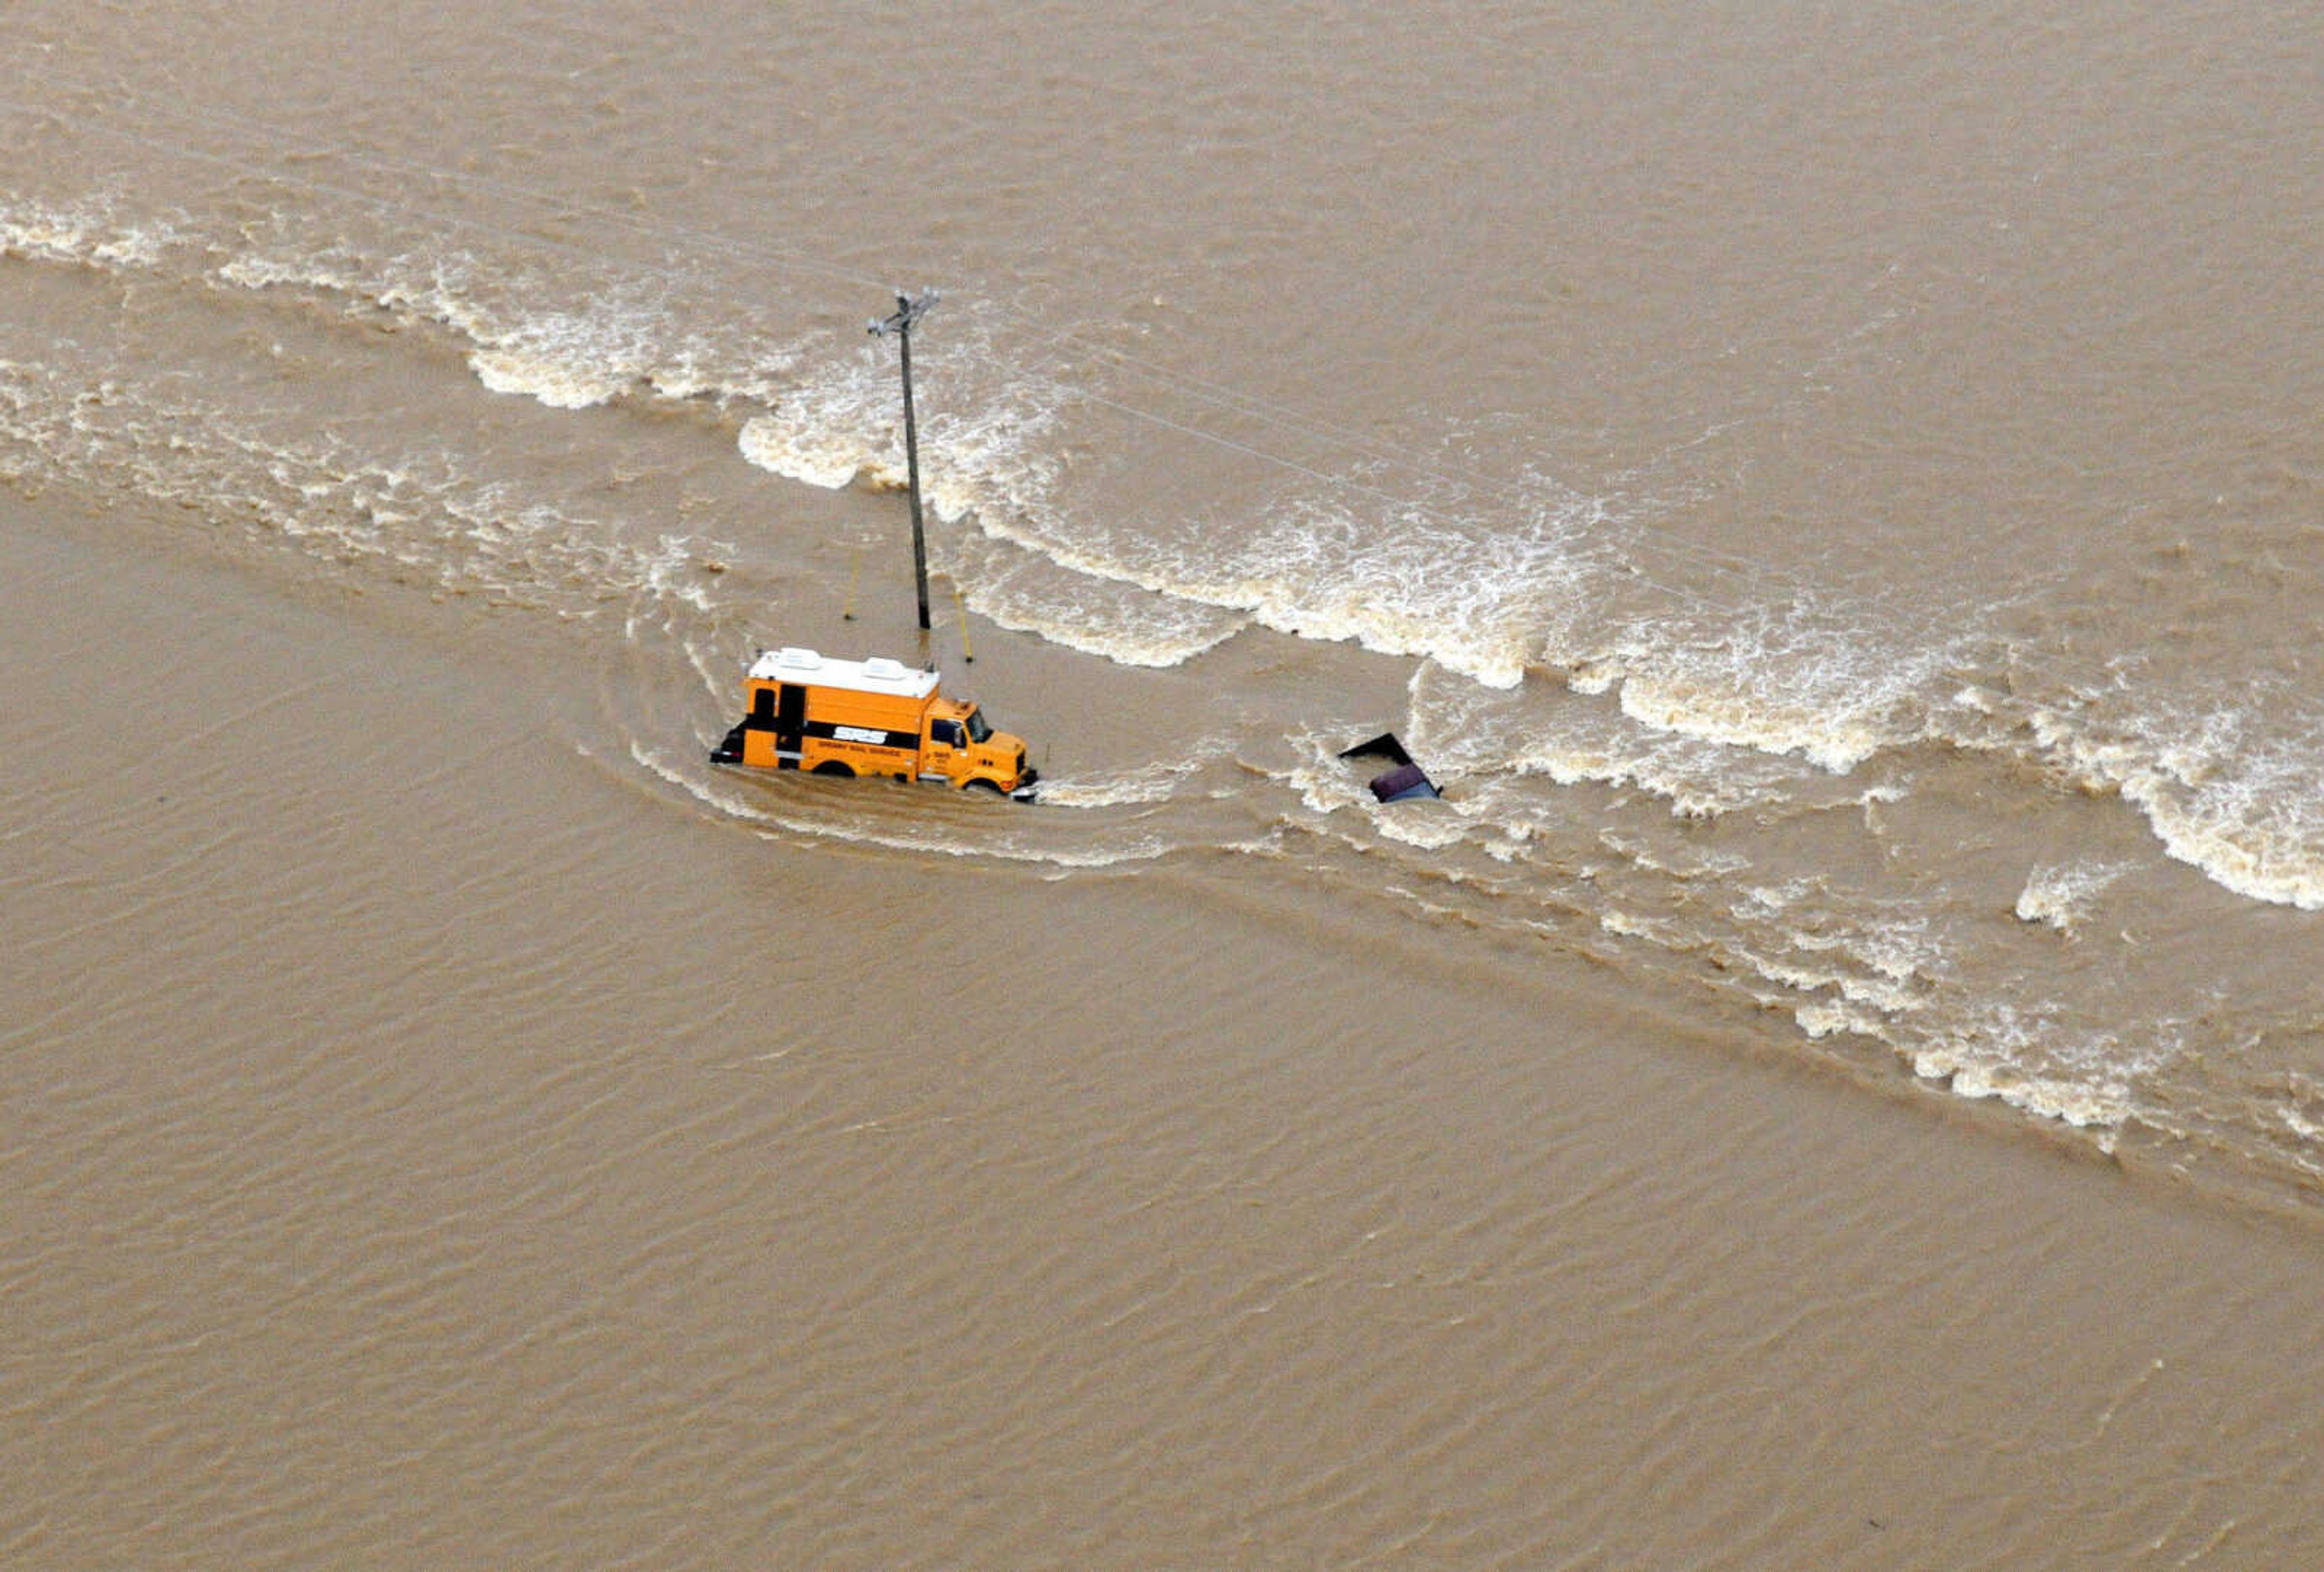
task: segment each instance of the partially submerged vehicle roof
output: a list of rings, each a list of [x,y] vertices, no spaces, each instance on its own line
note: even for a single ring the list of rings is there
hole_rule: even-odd
[[[925,698],[936,689],[939,678],[934,670],[913,670],[890,658],[873,657],[860,661],[822,656],[811,649],[788,647],[761,654],[747,673],[749,680],[835,688],[914,699]]]

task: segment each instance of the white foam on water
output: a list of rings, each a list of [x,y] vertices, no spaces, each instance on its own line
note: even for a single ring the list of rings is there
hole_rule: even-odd
[[[2032,870],[2013,910],[2017,918],[2024,922],[2043,924],[2070,938],[2077,938],[2097,897],[2128,870],[2126,865],[2116,863],[2042,865]]]
[[[1843,1033],[1879,1040],[1886,1036],[1882,1022],[1842,999],[1820,999],[1795,1005],[1793,1012],[1794,1022],[1808,1039],[1815,1040]],[[1779,1008],[1785,1001],[1785,995],[1758,995],[1761,1004]]]
[[[1568,666],[1567,685],[1577,693],[1591,696],[1600,696],[1612,691],[1628,675],[1627,668],[1618,661],[1598,657],[1584,657]]]
[[[1610,908],[1598,915],[1598,926],[1601,931],[1614,937],[1644,940],[1665,948],[1676,948],[1682,946],[1675,926],[1666,920]]]
[[[496,393],[530,397],[548,407],[572,410],[598,406],[640,390],[669,399],[686,399],[711,390],[696,365],[696,357],[658,292],[632,287],[610,292],[575,308],[515,311],[504,321],[449,292],[439,296],[436,315],[478,342],[467,357],[472,370],[484,387]]]
[[[1309,735],[1294,740],[1305,744],[1310,753],[1308,759],[1282,772],[1266,771],[1261,772],[1295,791],[1303,806],[1316,815],[1329,815],[1343,809],[1361,812],[1379,805],[1367,788],[1362,773],[1347,762],[1337,759],[1335,751],[1318,738]]]
[[[1770,701],[1764,696],[1745,694],[1736,689],[1707,687],[1674,676],[1648,676],[1634,669],[1621,685],[1620,702],[1624,713],[1644,725],[1683,735],[1778,754],[1796,754],[1834,772],[1847,772],[1873,754],[1891,738],[1880,726],[1864,724],[1863,711],[1851,716],[1800,705]]]
[[[1179,665],[1228,640],[1249,624],[1246,618],[1209,606],[1174,598],[1132,585],[1062,568],[1050,559],[978,533],[955,538],[941,559],[941,569],[966,587],[965,601],[972,609],[1004,628],[1039,634],[1051,642],[1129,667],[1164,668]]]
[[[1038,795],[1044,807],[1096,808],[1142,805],[1166,801],[1176,793],[1185,781],[1211,762],[1228,755],[1229,746],[1222,739],[1213,738],[1199,743],[1175,758],[1122,770],[1090,772],[1060,778],[1043,777]]]
[[[1836,1001],[1856,1008],[1846,1013],[1849,1022],[1860,1022],[1876,1016],[1889,1020],[1921,1008],[1924,1003],[1906,979],[1864,976],[1831,964],[1813,965],[1760,953],[1746,946],[1734,945],[1729,952],[1759,977],[1801,995],[1824,995],[1826,1003]]]
[[[1519,534],[1466,533],[1423,513],[1381,525],[1322,502],[1287,502],[1249,532],[1157,530],[1140,521],[1092,521],[1068,517],[1053,504],[1055,469],[1030,458],[1047,449],[1057,410],[1050,406],[986,423],[986,461],[961,467],[968,483],[931,486],[941,511],[987,536],[1092,579],[1136,587],[1161,598],[1140,608],[1175,618],[1222,614],[1311,639],[1350,642],[1387,653],[1431,654],[1491,685],[1514,686],[1538,643],[1543,607],[1573,600],[1556,592],[1573,574],[1567,542],[1588,522],[1585,506]],[[858,439],[835,435],[847,424],[822,418],[802,421],[789,406],[749,438],[755,461],[830,485],[900,467],[866,456]],[[833,407],[865,411],[894,396],[852,376],[825,381],[809,402],[826,415]],[[1139,649],[1144,641],[1116,627],[1082,633],[1082,647]],[[1011,391],[1020,400],[1048,390],[1030,386]]]
[[[243,289],[299,288],[327,292],[358,304],[410,315],[450,329],[469,343],[468,365],[482,384],[493,392],[529,397],[552,408],[575,410],[597,406],[639,390],[672,400],[763,394],[766,375],[788,362],[780,352],[767,357],[768,366],[748,374],[721,365],[718,346],[681,324],[672,302],[673,283],[666,278],[627,277],[575,295],[535,284],[540,300],[528,299],[521,279],[495,279],[490,264],[461,250],[379,260],[340,250],[322,252],[261,246],[237,254],[212,270],[217,282]]]
[[[1707,881],[1723,884],[1750,867],[1749,860],[1740,853],[1667,842],[1658,846],[1613,828],[1604,828],[1597,836],[1598,844],[1623,857],[1630,866],[1683,883]]]
[[[1055,390],[1038,381],[993,381],[981,373],[992,352],[990,329],[974,305],[946,302],[945,355],[916,377],[915,405],[924,501],[936,519],[966,526],[982,516],[1038,518],[1047,515],[1057,476],[1056,428],[1059,414]],[[901,488],[908,470],[896,354],[883,344],[859,344],[842,353],[827,342],[798,344],[782,356],[780,382],[734,390],[769,407],[742,424],[737,448],[747,462],[778,475],[830,490],[858,483]]]
[[[1934,922],[1925,911],[1890,909],[1833,928],[1794,929],[1786,937],[1798,948],[1817,953],[1842,951],[1889,982],[1901,986],[1920,978],[1942,976],[1951,969],[1947,948],[1938,937]]]
[[[2222,887],[2248,897],[2308,911],[2324,910],[2324,827],[2315,822],[2318,804],[2315,791],[2315,764],[2276,759],[2238,761],[2240,778],[2205,785],[2189,795],[2155,788],[2151,778],[2125,782],[2124,795],[2142,809],[2170,855],[2194,867]]]
[[[2143,1068],[2121,1065],[2119,1040],[2107,1033],[2085,1039],[2061,1063],[2043,1064],[2037,1040],[2057,1041],[2054,1022],[2030,1029],[2014,1008],[1998,1005],[1933,1040],[1913,1045],[1885,1015],[1853,1000],[1825,998],[1797,1005],[1793,1014],[1804,1035],[1813,1041],[1845,1033],[1895,1046],[1916,1077],[1969,1100],[1997,1100],[2034,1116],[2098,1133],[2100,1149],[2110,1149],[2112,1133],[2142,1110],[2134,1082]]]
[[[495,393],[527,395],[556,409],[580,409],[607,402],[633,384],[634,379],[575,356],[548,352],[537,342],[516,347],[475,350],[469,356],[470,365],[484,386]]]
[[[1916,1051],[1912,1058],[1913,1070],[1923,1080],[1943,1082],[1953,1094],[1972,1100],[1997,1099],[2022,1110],[2079,1128],[2116,1128],[2136,1113],[2136,1099],[2120,1081],[2092,1082],[2027,1072],[1984,1047],[1966,1042],[1940,1044]]]
[[[60,207],[27,199],[12,192],[0,192],[0,254],[122,271],[148,268],[158,263],[168,250],[182,243],[183,236],[166,221],[152,218],[125,223],[118,216],[118,206],[110,197],[94,196],[74,205]]]
[[[1642,726],[1610,705],[1560,691],[1551,680],[1536,673],[1516,689],[1492,690],[1459,677],[1446,678],[1441,666],[1425,661],[1411,680],[1412,748],[1431,761],[1474,776],[1544,777],[1561,787],[1591,783],[1618,790],[1635,788],[1665,802],[1674,818],[1709,820],[1725,813],[1792,800],[1806,783],[1801,766],[1786,759]]]
[[[906,479],[899,377],[895,366],[866,347],[852,354],[795,355],[793,380],[770,397],[770,411],[747,420],[738,437],[738,449],[745,461],[776,475],[826,489],[838,489],[862,479],[901,487]],[[885,439],[890,426],[897,428],[891,464]],[[932,430],[924,445],[933,459],[935,446]]]
[[[1065,606],[1041,601],[1019,601],[1005,593],[982,589],[971,597],[972,607],[1012,632],[1034,633],[1064,647],[1106,659],[1120,666],[1158,669],[1180,665],[1228,640],[1247,624],[1203,607],[1167,606],[1150,621],[1106,616],[1100,607],[1113,608],[1134,603],[1146,607],[1145,593],[1093,580],[1093,587]]]
[[[1377,804],[1375,816],[1378,831],[1387,839],[1424,850],[1444,850],[1472,837],[1475,827],[1449,804],[1439,800],[1418,799],[1402,802]]]
[[[759,415],[747,420],[738,437],[738,449],[748,462],[772,474],[825,490],[844,489],[864,473],[867,461],[859,443],[836,430],[810,429],[772,415]]]
[[[1705,752],[1693,739],[1633,735],[1624,736],[1593,726],[1589,731],[1559,736],[1545,733],[1514,746],[1502,766],[1518,774],[1545,777],[1561,787],[1590,782],[1615,789],[1634,788],[1663,801],[1675,819],[1706,820],[1784,799],[1789,772],[1758,766],[1753,759]]]
[[[2034,712],[2030,723],[2040,744],[2089,791],[2117,793],[2144,816],[2166,853],[2223,887],[2252,899],[2308,911],[2324,910],[2324,724],[2301,713],[2309,707],[2297,696],[2284,696],[2286,712],[2262,717],[2266,694],[2189,714],[2163,711],[2139,716],[2126,735],[2099,730],[2109,724],[2085,712],[2049,707]]]
[[[1309,638],[1350,643],[1378,653],[1428,658],[1491,689],[1515,689],[1541,656],[1545,632],[1566,619],[1582,600],[1587,573],[1582,542],[1590,528],[1603,522],[1603,504],[1575,501],[1522,521],[1501,521],[1502,532],[1459,524],[1418,508],[1380,518],[1360,515],[1325,502],[1303,498],[1279,505],[1249,541],[1198,555],[1183,551],[1162,559],[1156,587],[1250,614],[1268,627]]]
[[[1872,609],[1794,606],[1778,612],[1742,608],[1709,640],[1624,647],[1618,698],[1625,715],[1655,729],[1762,753],[1797,755],[1832,773],[1847,773],[1883,750],[1927,735],[1922,698],[1952,659],[1950,651],[1883,636]]]
[[[1791,879],[1779,885],[1745,885],[1736,908],[1737,913],[1753,920],[1770,920],[1793,908],[1822,888],[1821,880],[1803,876]]]
[[[1991,999],[1958,1022],[1948,1034],[1916,1046],[1908,1056],[1914,1072],[1924,1079],[1947,1082],[1954,1094],[1976,1099],[1996,1098],[2032,1114],[2080,1128],[2112,1130],[2145,1112],[2139,1086],[2163,1074],[2188,1050],[2189,1021],[2167,1016],[2141,1025],[2135,1042],[2121,1032],[2071,1025],[2077,1015],[2070,1006],[2049,1003],[2024,1005]]]

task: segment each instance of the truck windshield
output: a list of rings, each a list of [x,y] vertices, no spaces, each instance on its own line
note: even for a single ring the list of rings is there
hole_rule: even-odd
[[[993,733],[978,708],[971,710],[965,718],[965,724],[970,739],[975,744],[982,744],[988,740]]]

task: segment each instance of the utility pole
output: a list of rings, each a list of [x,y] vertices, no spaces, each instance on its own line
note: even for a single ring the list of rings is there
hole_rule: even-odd
[[[868,330],[874,336],[896,335],[899,344],[908,467],[908,478],[919,626],[924,635],[930,628],[930,620],[911,375],[910,340],[912,328],[939,300],[936,291],[925,288],[916,298],[897,291],[897,310],[886,319],[871,320]]]

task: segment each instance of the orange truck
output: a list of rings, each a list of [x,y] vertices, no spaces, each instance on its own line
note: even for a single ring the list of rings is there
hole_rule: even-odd
[[[709,756],[714,763],[843,776],[881,776],[983,788],[1029,802],[1033,798],[1038,772],[1028,765],[1022,738],[991,729],[974,703],[942,696],[938,673],[877,657],[856,661],[826,657],[806,648],[761,653],[745,673],[748,712]]]

